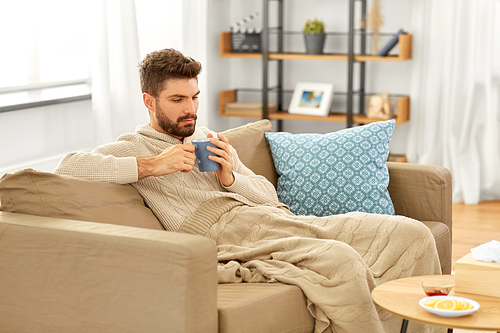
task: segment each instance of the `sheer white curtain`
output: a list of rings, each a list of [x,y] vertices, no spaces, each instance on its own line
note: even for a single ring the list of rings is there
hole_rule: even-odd
[[[426,164],[436,164],[446,166],[453,173],[453,198],[455,202],[464,202],[471,205],[483,200],[500,199],[500,137],[499,133],[500,115],[500,0],[422,0],[412,2],[412,25],[414,42],[411,99],[412,97],[412,117],[408,142],[408,157],[410,161]]]
[[[207,0],[170,0],[166,1],[148,0],[96,0],[96,11],[98,18],[95,24],[95,39],[92,76],[93,88],[93,107],[95,115],[96,144],[114,141],[120,134],[133,131],[138,124],[149,122],[149,115],[142,101],[138,71],[138,65],[147,53],[164,48],[175,48],[206,65],[206,22]],[[200,76],[200,90],[206,86],[204,76]],[[200,108],[204,106],[202,98]],[[198,123],[203,123],[203,119],[199,119]]]
[[[92,95],[96,138],[97,144],[112,142],[121,134],[128,132],[132,132],[137,124],[148,122],[147,108],[143,107],[139,79],[137,72],[137,65],[140,60],[135,4],[134,0],[97,0],[96,5],[96,11],[97,19],[95,23],[94,48],[92,67]]]
[[[209,121],[208,117],[209,113],[208,107],[209,103],[208,88],[208,77],[210,69],[208,66],[208,0],[183,0],[183,13],[182,30],[184,34],[183,42],[183,46],[180,50],[186,55],[202,63],[202,71],[198,78],[198,83],[200,91],[200,103],[197,122],[197,126],[208,126]]]

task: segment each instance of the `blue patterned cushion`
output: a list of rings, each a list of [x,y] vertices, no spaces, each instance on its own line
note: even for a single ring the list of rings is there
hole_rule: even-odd
[[[395,125],[395,120],[387,120],[325,134],[294,134],[282,132],[268,132],[264,134],[270,145],[276,169],[279,175],[277,192],[280,201],[288,205],[293,213],[297,215],[304,215],[325,216],[355,211],[371,213],[394,215],[394,207],[388,192],[389,175],[386,163],[389,152],[389,144]]]

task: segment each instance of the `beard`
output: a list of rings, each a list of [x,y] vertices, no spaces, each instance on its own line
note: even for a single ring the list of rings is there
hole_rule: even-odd
[[[182,116],[178,118],[175,122],[168,118],[159,106],[156,113],[158,125],[167,133],[175,137],[179,137],[183,138],[191,136],[195,132],[196,122],[197,116],[194,114]],[[193,124],[181,125],[180,122],[186,119],[194,119],[195,122]]]

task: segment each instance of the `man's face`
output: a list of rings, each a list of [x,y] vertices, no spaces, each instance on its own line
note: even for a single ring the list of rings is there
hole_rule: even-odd
[[[200,92],[198,88],[198,83],[196,79],[169,79],[165,85],[165,87],[156,98],[146,93],[143,98],[146,105],[150,111],[151,119],[151,126],[160,132],[168,134],[180,140],[185,137],[191,136],[195,130],[197,115],[199,104],[198,96]]]

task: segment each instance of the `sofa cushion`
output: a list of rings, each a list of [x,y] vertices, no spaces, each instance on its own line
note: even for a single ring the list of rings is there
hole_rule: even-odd
[[[278,283],[274,284],[262,283],[239,283],[237,284],[218,284],[218,291],[219,333],[285,332],[309,333],[314,331],[314,319],[307,309],[307,301],[300,287]]]
[[[151,211],[146,207],[142,198],[131,185],[121,185],[87,180],[45,172],[36,171],[31,169],[27,169],[11,174],[4,175],[0,181],[0,195],[3,211],[58,218],[98,222],[162,230],[165,230]]]
[[[237,152],[240,159],[244,164],[256,174],[264,176],[276,187],[278,178],[271,153],[267,142],[263,133],[272,131],[272,126],[270,120],[260,120],[260,121],[249,123],[245,125],[224,131],[221,133],[228,138],[230,143]]]
[[[386,163],[389,151],[389,144],[395,125],[395,120],[378,122],[325,134],[266,133],[265,135],[270,144],[275,166],[279,175],[277,192],[280,201],[288,205],[293,213],[297,215],[306,215],[325,216],[355,211],[394,215],[394,207],[388,192],[389,176]]]

